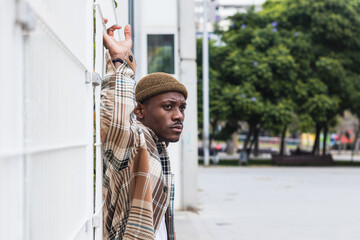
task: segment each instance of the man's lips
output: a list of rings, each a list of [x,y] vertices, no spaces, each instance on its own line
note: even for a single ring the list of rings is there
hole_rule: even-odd
[[[178,124],[174,125],[171,127],[172,131],[177,133],[181,133],[183,128],[182,124]]]

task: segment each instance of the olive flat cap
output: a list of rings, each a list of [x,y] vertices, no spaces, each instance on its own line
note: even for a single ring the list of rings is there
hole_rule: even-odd
[[[161,72],[157,72],[148,75],[144,77],[137,83],[135,91],[135,97],[137,102],[142,102],[147,99],[160,94],[168,92],[178,92],[183,94],[186,100],[187,99],[188,93],[186,87],[182,84],[174,77],[169,74]]]

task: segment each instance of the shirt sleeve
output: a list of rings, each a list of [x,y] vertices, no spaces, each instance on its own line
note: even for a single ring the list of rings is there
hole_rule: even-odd
[[[131,129],[133,123],[132,114],[133,111],[136,106],[135,93],[135,81],[134,79],[135,73],[133,69],[125,60],[116,70],[111,60],[109,53],[106,54],[107,69],[107,73],[104,78],[101,93],[101,137],[103,145],[104,161],[109,161],[118,170],[125,168],[128,164],[129,153],[132,147],[135,143],[135,131]]]

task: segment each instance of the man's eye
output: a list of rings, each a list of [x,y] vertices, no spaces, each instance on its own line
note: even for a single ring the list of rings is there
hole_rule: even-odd
[[[186,109],[186,106],[180,106],[180,110],[183,111]]]
[[[171,105],[165,105],[163,106],[165,110],[170,110],[171,109]]]

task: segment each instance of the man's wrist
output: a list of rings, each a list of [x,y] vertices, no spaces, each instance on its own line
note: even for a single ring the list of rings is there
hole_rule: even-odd
[[[116,59],[120,59],[125,60],[125,58],[127,50],[126,50],[122,53],[113,53],[115,54],[110,53],[111,58],[112,60]]]
[[[110,50],[109,52],[112,60],[119,58],[123,60],[125,60],[127,53],[129,50],[128,48],[120,46],[120,47],[116,48],[118,49],[113,49],[113,51]]]
[[[126,57],[127,49],[125,49],[124,47],[123,52],[119,53],[111,53],[110,51],[110,54],[112,62],[114,65],[116,69],[122,64]]]
[[[109,50],[110,59],[116,69],[122,64],[123,64],[125,61],[134,72],[136,72],[136,63],[135,58],[133,55],[133,54],[130,49],[124,48],[122,52],[120,53],[111,53]]]
[[[124,60],[120,58],[115,58],[117,59],[112,59],[113,64],[115,65],[116,61],[117,62],[123,63],[124,61]]]
[[[115,68],[119,68],[117,67],[124,62],[123,59],[119,58],[115,58],[117,59],[112,59],[112,63],[114,64]]]

